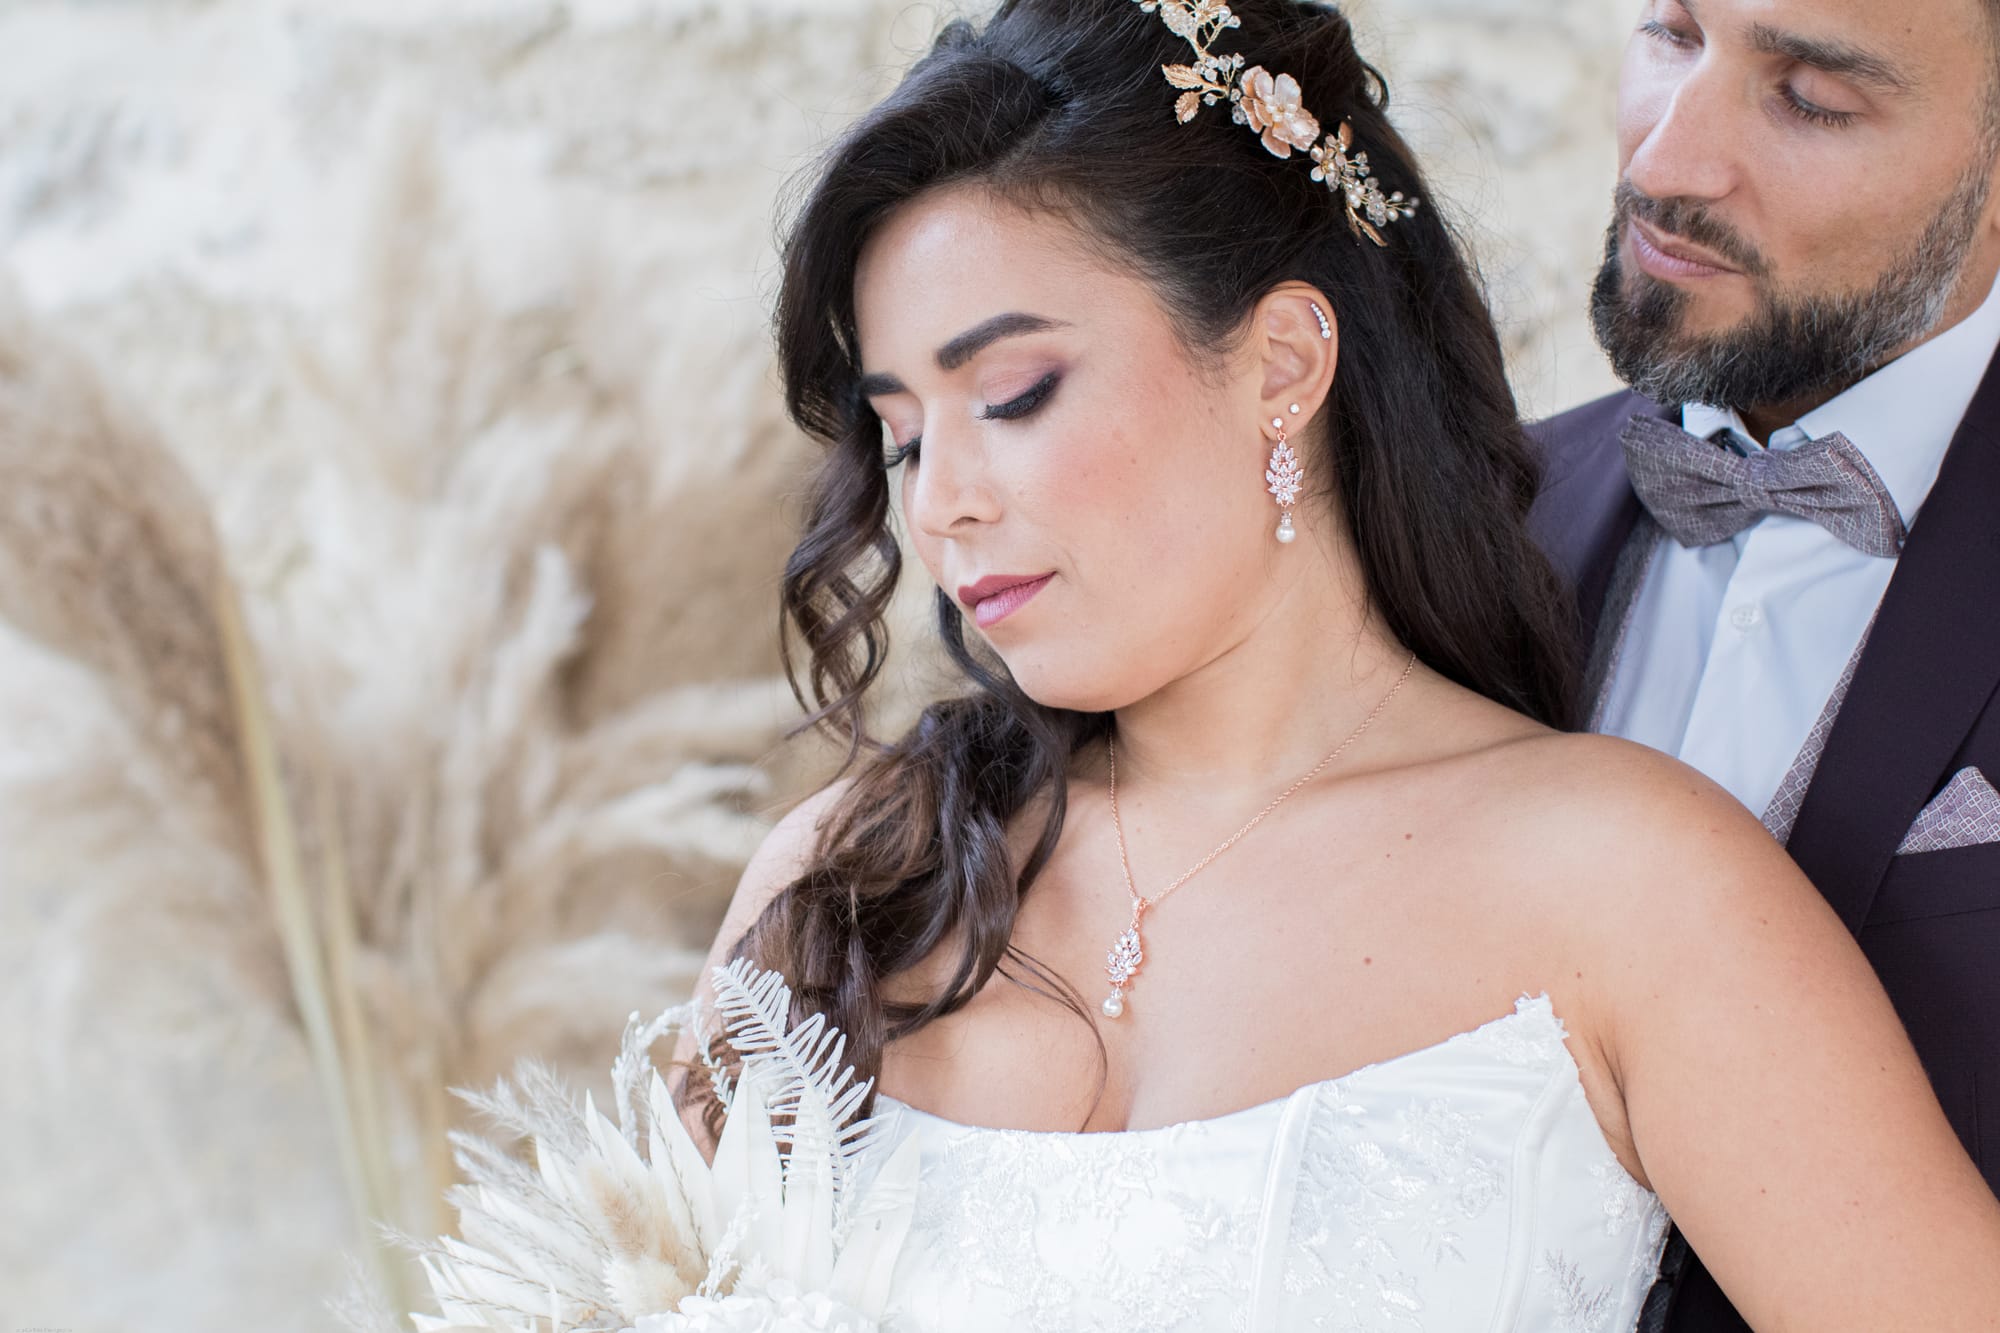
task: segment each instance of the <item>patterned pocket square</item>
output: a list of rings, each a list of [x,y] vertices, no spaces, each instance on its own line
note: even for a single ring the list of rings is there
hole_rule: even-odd
[[[1968,767],[1955,774],[1945,788],[1921,811],[1898,850],[1898,855],[1929,852],[2000,842],[2000,793],[1977,768]]]

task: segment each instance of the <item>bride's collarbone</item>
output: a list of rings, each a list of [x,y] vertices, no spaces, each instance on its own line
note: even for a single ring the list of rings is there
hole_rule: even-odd
[[[1601,1126],[1629,1170],[1636,1164],[1623,1132],[1622,1102],[1594,1032],[1595,960],[1577,956],[1568,931],[1588,904],[1495,862],[1505,852],[1470,829],[1382,823],[1344,844],[1308,843],[1216,864],[1145,917],[1146,958],[1117,1020],[1096,1012],[1107,989],[1105,955],[1131,913],[1116,861],[1075,846],[1049,866],[1022,905],[1011,943],[1073,991],[1077,1007],[996,974],[966,1008],[889,1048],[881,1087],[898,1100],[959,1123],[1045,1132],[1115,1132],[1214,1119],[1281,1100],[1296,1090],[1425,1051],[1505,1016],[1522,995],[1548,995]],[[919,987],[952,971],[941,958],[905,980]]]
[[[1206,968],[1192,959],[1186,977],[1144,977],[1134,985],[1126,1014],[1114,1022],[997,978],[970,1006],[889,1048],[882,1089],[897,1100],[959,1124],[1036,1132],[1121,1132],[1220,1119],[1281,1102],[1299,1090],[1439,1051],[1455,1038],[1509,1017],[1523,995],[1548,995],[1605,1136],[1631,1168],[1616,1089],[1593,1041],[1578,1031],[1586,1006],[1578,985],[1520,971],[1469,970],[1444,982],[1429,960],[1362,956],[1347,967],[1333,962],[1311,977],[1255,975],[1236,968]]]

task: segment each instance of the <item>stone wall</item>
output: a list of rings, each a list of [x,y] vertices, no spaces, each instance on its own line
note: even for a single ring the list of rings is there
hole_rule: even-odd
[[[1617,387],[1589,331],[1584,303],[1601,255],[1616,167],[1614,116],[1618,64],[1640,5],[1626,0],[1369,0],[1353,7],[1358,28],[1390,78],[1396,117],[1426,159],[1451,212],[1473,240],[1510,356],[1515,383],[1525,415],[1542,416]]]

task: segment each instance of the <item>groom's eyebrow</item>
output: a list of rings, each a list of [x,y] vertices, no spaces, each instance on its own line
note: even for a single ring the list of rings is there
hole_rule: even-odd
[[[1751,46],[1760,54],[1780,56],[1836,76],[1848,78],[1888,93],[1909,93],[1915,83],[1885,57],[1837,39],[1811,37],[1778,29],[1758,22],[1750,30]]]

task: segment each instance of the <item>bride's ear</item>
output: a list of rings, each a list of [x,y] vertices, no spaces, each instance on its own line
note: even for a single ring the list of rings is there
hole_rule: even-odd
[[[1331,301],[1305,283],[1288,282],[1274,289],[1260,301],[1253,317],[1254,349],[1260,364],[1260,407],[1263,420],[1281,419],[1292,429],[1314,419],[1330,392],[1338,360],[1339,333]]]

